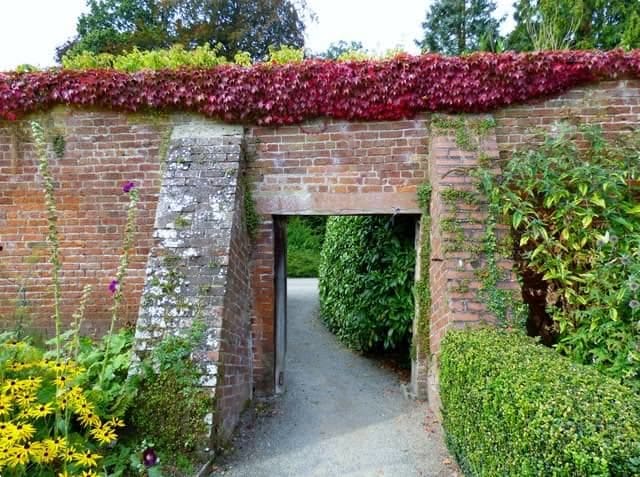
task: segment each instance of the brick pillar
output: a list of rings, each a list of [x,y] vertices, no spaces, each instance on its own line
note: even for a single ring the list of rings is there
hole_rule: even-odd
[[[430,279],[432,302],[430,329],[430,351],[436,358],[431,362],[428,391],[430,404],[433,410],[439,413],[438,378],[437,357],[441,342],[447,330],[486,323],[495,323],[495,318],[477,295],[482,285],[478,275],[486,265],[486,258],[483,254],[482,248],[487,212],[486,204],[480,196],[478,203],[470,203],[461,196],[466,192],[478,193],[474,180],[470,175],[471,170],[479,166],[479,156],[483,155],[483,163],[496,164],[499,158],[495,130],[491,130],[482,138],[472,138],[477,147],[466,150],[457,143],[456,131],[452,129],[442,129],[433,124],[430,152],[430,182],[432,186],[431,205],[431,252]],[[513,261],[501,260],[498,265],[504,272],[504,281],[498,286],[513,289],[519,288],[513,269]],[[498,226],[497,235],[508,233],[508,227]],[[444,116],[444,124],[449,120],[455,121],[456,116]],[[467,115],[466,120],[473,121],[480,118]]]
[[[252,259],[252,278],[251,283],[254,295],[253,317],[252,328],[253,335],[254,375],[254,384],[256,393],[260,395],[272,395],[275,390],[274,368],[275,364],[275,313],[274,224],[272,216],[265,215],[261,217],[261,222],[254,243]]]
[[[145,285],[137,324],[135,349],[138,356],[143,356],[168,334],[185,335],[197,320],[204,326],[203,338],[193,351],[192,357],[202,370],[201,385],[211,390],[218,402],[216,417],[219,432],[226,436],[232,431],[244,402],[251,397],[251,347],[249,317],[250,298],[248,261],[249,245],[243,218],[242,193],[238,179],[241,165],[243,132],[242,127],[223,125],[204,120],[192,120],[175,127],[172,133],[156,215],[154,229],[155,246],[151,250],[147,265]]]

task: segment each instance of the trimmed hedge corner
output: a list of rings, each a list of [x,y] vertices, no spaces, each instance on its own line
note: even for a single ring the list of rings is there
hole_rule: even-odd
[[[443,422],[449,447],[467,476],[538,476],[543,475],[566,476],[586,475],[593,476],[640,476],[640,401],[633,391],[594,369],[573,363],[552,350],[535,343],[531,338],[495,329],[450,331],[443,341],[440,359],[440,388],[443,410]]]

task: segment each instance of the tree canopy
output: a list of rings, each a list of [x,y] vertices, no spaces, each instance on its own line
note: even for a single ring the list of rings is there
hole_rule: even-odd
[[[66,54],[75,54],[85,51],[96,53],[110,53],[117,54],[137,48],[143,50],[168,48],[174,44],[181,44],[188,48],[206,44],[214,47],[219,44],[221,54],[229,58],[241,51],[249,52],[254,59],[262,59],[267,55],[270,46],[278,47],[284,45],[300,48],[304,45],[304,25],[303,16],[306,6],[304,0],[88,0],[89,11],[77,20],[77,36],[57,49],[58,62]]]
[[[521,51],[548,49],[598,49],[607,50],[619,47],[630,48],[640,48],[640,2],[625,0],[519,0],[515,5],[514,17],[516,21],[516,27],[507,40],[509,48]]]
[[[422,25],[425,33],[423,39],[415,42],[424,51],[430,51],[453,55],[457,55],[478,49],[483,38],[489,36],[493,38],[499,38],[499,27],[502,19],[493,18],[492,13],[496,7],[494,0],[437,0],[431,6]]]

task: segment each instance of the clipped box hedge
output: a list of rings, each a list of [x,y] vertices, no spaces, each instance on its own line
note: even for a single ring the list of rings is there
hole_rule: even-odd
[[[449,331],[443,342],[440,359],[440,387],[447,444],[467,476],[640,476],[640,398],[630,389],[590,367],[575,364],[552,350],[534,342],[531,338],[495,329]]]

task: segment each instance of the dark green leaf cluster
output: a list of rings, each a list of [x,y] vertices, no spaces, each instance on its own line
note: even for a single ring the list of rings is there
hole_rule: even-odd
[[[507,41],[508,47],[517,51],[528,51],[536,49],[549,49],[553,46],[562,46],[574,49],[595,49],[608,50],[620,47],[631,49],[640,47],[640,3],[636,1],[620,0],[518,0],[515,4],[514,18],[517,26],[510,34]]]
[[[320,268],[320,289],[321,315],[330,330],[351,348],[363,351],[382,348],[390,349],[409,342],[414,311],[413,292],[415,257],[413,238],[413,220],[400,216],[349,216],[345,217],[332,217],[328,220],[324,245],[322,250]]]
[[[640,142],[635,134],[616,143],[605,141],[599,128],[583,127],[579,132],[561,125],[541,146],[515,155],[505,168],[499,182],[492,182],[489,175],[480,182],[490,197],[491,207],[498,207],[511,224],[518,247],[517,259],[521,262],[521,271],[532,271],[545,282],[546,309],[554,323],[554,331],[559,337],[558,349],[577,361],[594,365],[634,386],[640,385],[640,206],[638,202],[638,190],[633,187],[640,173],[640,165],[637,160]]]
[[[189,0],[158,1],[154,0],[90,0],[88,4],[89,10],[77,20],[77,37],[56,49],[59,62],[64,55],[72,56],[83,52],[116,54],[135,49],[148,50],[168,48],[177,43],[189,49],[207,44],[212,47],[219,45],[222,55],[232,59],[239,52],[248,52],[255,60],[266,57],[269,47],[287,45],[297,47],[303,47],[305,26],[302,19],[305,3],[286,0],[195,1]]]
[[[191,336],[183,337],[171,336],[164,339],[154,351],[151,357],[144,363],[138,395],[131,413],[131,420],[136,436],[153,442],[157,449],[173,463],[190,456],[196,451],[199,444],[208,445],[205,416],[213,410],[213,401],[211,395],[199,385],[201,373],[197,366],[191,359],[191,354],[201,334],[198,329]]]
[[[323,243],[326,223],[326,217],[318,216],[308,216],[303,217],[293,217],[288,221],[287,228],[287,273],[289,277],[318,277],[318,273],[320,261],[320,255]]]
[[[576,364],[525,336],[494,329],[449,331],[443,342],[440,360],[440,387],[443,409],[443,423],[449,448],[456,457],[467,476],[517,476],[521,477],[546,475],[565,476],[625,476],[640,475],[640,401],[632,390],[603,375],[593,368]]]
[[[482,40],[490,37],[494,39],[499,38],[499,26],[503,19],[495,19],[492,15],[496,8],[495,2],[491,0],[439,0],[432,4],[422,25],[425,32],[424,38],[416,43],[424,51],[439,52],[450,55],[459,55],[472,51],[476,51],[480,48]]]

